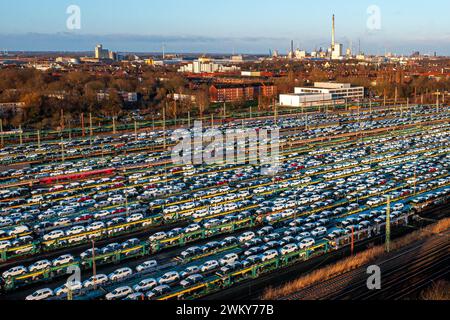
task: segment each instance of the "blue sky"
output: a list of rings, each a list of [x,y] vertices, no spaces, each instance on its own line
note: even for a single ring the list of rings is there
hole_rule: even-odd
[[[117,51],[136,51],[140,52],[159,51],[164,43],[168,51],[189,52],[222,52],[267,53],[270,47],[284,53],[288,50],[291,38],[299,46],[308,50],[330,45],[331,14],[336,14],[337,40],[347,46],[352,42],[355,50],[360,39],[363,51],[382,54],[386,51],[402,54],[409,54],[415,49],[425,53],[450,54],[450,2],[446,0],[417,1],[413,0],[323,0],[319,1],[289,0],[73,0],[15,0],[0,2],[0,48],[12,50],[91,50],[97,42],[102,42],[104,46]],[[78,5],[81,10],[81,30],[68,30],[66,26],[68,5]],[[367,21],[370,17],[366,10],[373,4],[380,8],[381,30],[368,30]]]

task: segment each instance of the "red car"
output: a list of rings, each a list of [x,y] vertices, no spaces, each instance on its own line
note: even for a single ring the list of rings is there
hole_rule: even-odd
[[[79,197],[78,202],[83,202],[93,199],[89,196],[84,196],[80,198]]]
[[[84,214],[76,218],[75,219],[76,222],[86,221],[90,220],[94,218],[93,215],[89,214]]]
[[[113,209],[112,214],[118,214],[126,212],[126,208],[118,208],[114,210]]]

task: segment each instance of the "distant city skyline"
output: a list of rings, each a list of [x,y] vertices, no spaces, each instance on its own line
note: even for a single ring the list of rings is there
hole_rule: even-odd
[[[96,44],[100,43],[112,50],[122,52],[160,52],[164,44],[167,52],[268,54],[269,50],[276,50],[285,55],[290,48],[290,41],[294,40],[295,46],[310,51],[322,47],[325,51],[331,43],[331,15],[336,14],[336,40],[347,48],[352,43],[353,52],[357,52],[359,40],[363,52],[370,54],[382,54],[389,52],[408,55],[415,51],[429,54],[450,55],[450,21],[446,16],[450,9],[450,2],[443,0],[431,0],[422,4],[414,4],[406,0],[389,1],[385,0],[350,0],[339,2],[328,0],[317,2],[294,0],[271,1],[267,0],[231,0],[214,2],[203,0],[130,0],[126,1],[110,0],[62,0],[58,1],[48,0],[35,1],[29,0],[17,0],[0,3],[0,50],[21,51],[93,51]],[[65,25],[70,15],[65,12],[70,5],[77,5],[81,10],[81,29],[71,30]],[[370,28],[370,21],[375,15],[369,11],[372,5],[380,9],[379,22],[381,28]]]

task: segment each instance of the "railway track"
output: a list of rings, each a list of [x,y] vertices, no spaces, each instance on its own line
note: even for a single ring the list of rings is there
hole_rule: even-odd
[[[239,284],[232,288],[206,296],[204,300],[259,300],[262,296],[266,289],[272,286],[280,286],[296,279],[301,275],[336,262],[350,255],[350,247],[345,247],[337,251],[330,253],[325,256],[321,256],[293,266],[286,269],[280,270],[275,273],[271,273],[252,281],[246,281]],[[449,216],[448,205],[442,205],[423,212],[420,217],[426,218],[419,221],[414,229],[423,227],[431,224],[431,223]],[[376,237],[355,243],[355,253],[364,251],[374,245],[383,245],[385,236],[381,235]],[[393,239],[401,237],[411,232],[412,228],[403,228],[401,229],[396,229],[392,234]],[[365,276],[364,285],[367,278]],[[434,218],[432,220],[427,218]]]
[[[445,275],[449,272],[448,261],[450,257],[449,247],[450,249],[450,230],[434,239],[412,245],[398,252],[391,254],[388,259],[370,263],[380,267],[382,271],[382,290],[373,291],[367,290],[366,283],[367,278],[366,269],[368,265],[345,273],[300,291],[283,299],[284,300],[344,300],[348,299],[357,300],[366,300],[381,297],[385,298],[384,294],[391,292],[386,299],[394,299],[398,297],[397,293],[392,293],[398,285],[407,281],[411,280],[419,274],[429,271],[433,271],[431,275],[440,277]],[[437,266],[447,266],[442,270],[433,270]],[[409,287],[405,292],[409,294],[412,290]]]

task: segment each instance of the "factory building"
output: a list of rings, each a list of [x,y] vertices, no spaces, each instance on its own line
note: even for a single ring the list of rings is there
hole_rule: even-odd
[[[116,53],[107,49],[104,49],[102,45],[100,44],[98,44],[95,48],[95,59],[102,60],[109,60],[116,61],[118,58]]]
[[[332,40],[331,47],[329,50],[331,55],[331,59],[335,60],[342,59],[343,55],[343,45],[339,43],[336,43],[336,34],[335,19],[335,15],[333,15],[332,20]]]

